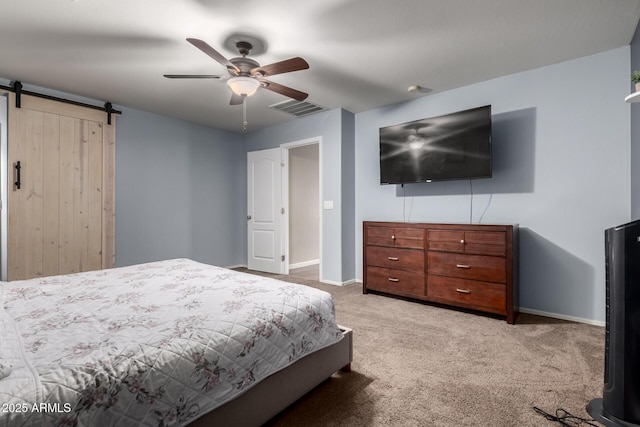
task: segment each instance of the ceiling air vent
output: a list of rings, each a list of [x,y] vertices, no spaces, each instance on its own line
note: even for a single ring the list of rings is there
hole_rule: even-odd
[[[327,110],[325,108],[320,106],[306,101],[287,100],[276,104],[270,105],[269,108],[285,112],[286,113],[291,114],[297,117],[300,117],[319,112]]]

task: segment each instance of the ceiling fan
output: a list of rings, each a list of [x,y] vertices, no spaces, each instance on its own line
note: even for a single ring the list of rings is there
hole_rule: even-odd
[[[266,77],[310,68],[308,63],[302,57],[296,57],[267,65],[262,66],[256,61],[248,57],[253,47],[252,43],[245,41],[237,41],[235,45],[241,56],[229,59],[226,58],[207,43],[199,39],[187,38],[187,41],[227,68],[229,76],[211,75],[196,75],[164,74],[165,78],[184,79],[218,79],[227,78],[227,84],[232,91],[231,105],[243,104],[245,98],[254,94],[260,87],[285,96],[301,101],[307,98],[308,94],[266,79]]]

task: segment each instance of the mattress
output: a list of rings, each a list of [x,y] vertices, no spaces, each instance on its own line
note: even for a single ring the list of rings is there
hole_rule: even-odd
[[[0,379],[0,426],[70,425],[101,426],[182,426],[242,394],[263,379],[313,352],[331,345],[343,338],[335,319],[334,306],[330,294],[313,288],[199,263],[184,258],[113,269],[12,282],[0,284],[0,374],[5,369],[4,378]]]

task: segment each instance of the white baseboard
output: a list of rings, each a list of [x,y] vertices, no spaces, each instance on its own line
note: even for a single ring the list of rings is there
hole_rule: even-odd
[[[583,323],[598,326],[605,326],[607,322],[597,321],[592,319],[588,319],[577,317],[542,311],[524,308],[520,308],[518,312],[529,314],[537,315],[546,317],[557,318],[557,319],[571,321],[579,323]]]
[[[289,269],[293,269],[305,267],[319,264],[319,259],[314,259],[316,260],[312,260],[289,264]]]
[[[354,279],[343,282],[340,282],[328,280],[320,280],[321,283],[328,284],[336,286],[346,286],[354,283],[357,281]]]

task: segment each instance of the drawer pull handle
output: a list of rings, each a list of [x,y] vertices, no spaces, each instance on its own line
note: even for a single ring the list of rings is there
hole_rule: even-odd
[[[394,236],[393,234],[391,237],[392,240],[395,240],[396,238],[395,234]]]
[[[393,278],[391,277],[387,279],[391,282],[399,282],[399,279],[397,278]]]
[[[471,292],[471,290],[467,289],[463,289],[457,288],[456,291],[460,293],[466,294],[470,294]]]
[[[471,267],[470,265],[462,264],[457,264],[456,266],[457,268],[466,269],[470,269]]]
[[[465,240],[463,239],[459,241],[461,242],[459,243],[464,244],[465,242]]]
[[[388,260],[395,261],[399,261],[399,258],[397,257],[388,257]]]

